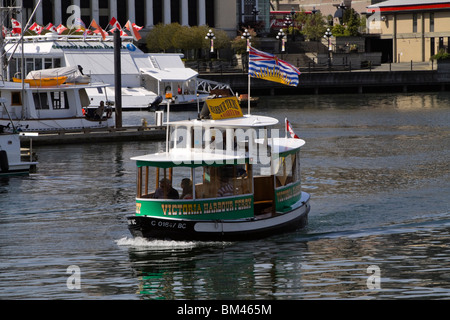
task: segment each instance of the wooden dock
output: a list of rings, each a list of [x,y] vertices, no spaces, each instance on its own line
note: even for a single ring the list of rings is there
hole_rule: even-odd
[[[112,127],[108,128],[94,129],[70,130],[57,130],[49,132],[40,132],[37,134],[21,135],[21,146],[29,146],[31,143],[33,146],[40,145],[74,144],[87,143],[117,142],[120,141],[144,141],[161,140],[165,139],[165,127],[155,126],[125,126],[121,128],[116,128]]]

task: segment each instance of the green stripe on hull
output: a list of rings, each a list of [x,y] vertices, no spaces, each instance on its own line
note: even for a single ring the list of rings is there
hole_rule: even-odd
[[[253,217],[253,196],[248,196],[235,197],[219,198],[204,200],[155,200],[137,199],[136,204],[136,216],[150,216],[157,217],[174,218],[192,220],[229,220],[247,218]]]

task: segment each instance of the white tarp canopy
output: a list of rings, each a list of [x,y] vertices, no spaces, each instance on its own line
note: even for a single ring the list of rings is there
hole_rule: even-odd
[[[89,76],[84,76],[81,72],[78,67],[63,67],[59,68],[45,69],[40,70],[30,71],[25,79],[37,79],[50,78],[63,77],[63,76],[67,77],[66,82],[89,82],[90,80]]]
[[[140,70],[142,74],[148,75],[157,80],[163,82],[184,82],[196,77],[198,74],[196,71],[190,68],[185,68],[184,66],[181,68],[166,68],[162,70],[158,69],[150,68],[141,68]]]

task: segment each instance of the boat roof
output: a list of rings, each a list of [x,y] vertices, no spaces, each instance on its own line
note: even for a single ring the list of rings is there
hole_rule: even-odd
[[[143,74],[148,75],[153,78],[159,81],[168,82],[184,82],[196,77],[198,74],[196,71],[190,68],[186,68],[184,67],[172,68],[159,69],[151,68],[140,68],[140,72]]]
[[[221,166],[227,164],[240,164],[249,163],[252,156],[247,153],[231,152],[231,153],[221,150],[214,150],[214,152],[208,152],[204,150],[194,148],[190,149],[182,148],[172,149],[168,152],[162,152],[133,157],[130,159],[136,161],[138,167],[145,166],[150,166],[163,168],[178,167],[190,167],[192,168],[206,166]],[[279,156],[285,156],[297,152],[305,143],[303,139],[285,138],[269,139],[268,143],[273,153]],[[256,141],[261,144],[263,143],[263,138]]]
[[[278,119],[272,117],[257,115],[245,115],[242,117],[216,120],[208,119],[198,119],[169,122],[170,125],[175,127],[180,126],[192,127],[199,126],[207,127],[228,128],[249,128],[262,127],[273,126],[279,123]]]

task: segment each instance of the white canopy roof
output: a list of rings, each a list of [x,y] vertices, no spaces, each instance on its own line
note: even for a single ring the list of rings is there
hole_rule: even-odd
[[[226,119],[220,120],[212,120],[208,119],[202,120],[187,120],[171,122],[170,123],[171,126],[184,126],[189,127],[196,126],[224,128],[245,128],[258,127],[273,126],[279,123],[278,119],[272,117],[257,115],[244,115],[243,117]]]
[[[167,68],[163,69],[145,68],[140,69],[141,73],[148,75],[154,78],[159,81],[172,82],[184,82],[196,77],[198,74],[194,69],[188,68],[183,67],[181,68]]]

